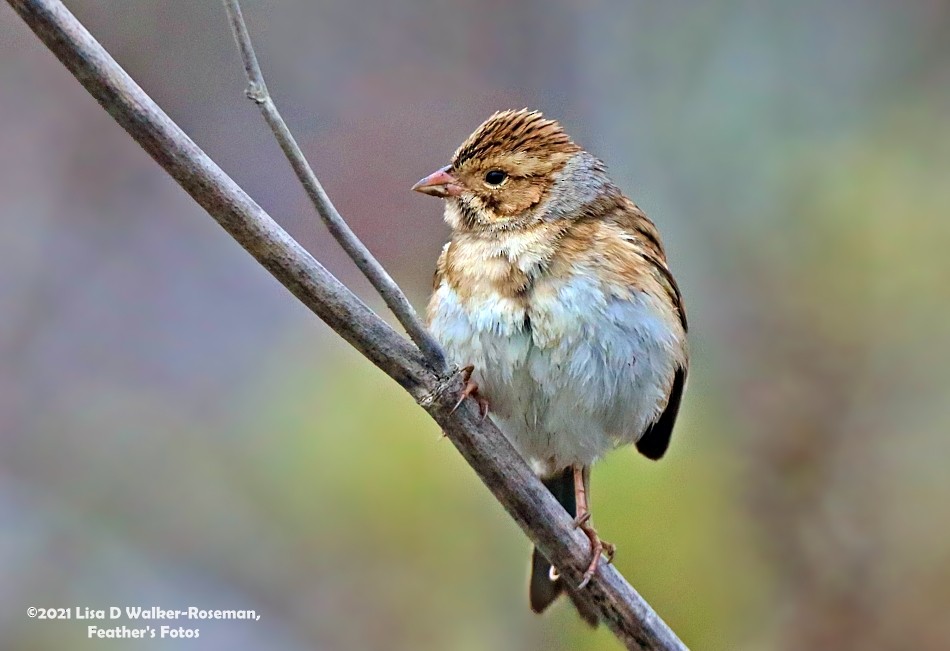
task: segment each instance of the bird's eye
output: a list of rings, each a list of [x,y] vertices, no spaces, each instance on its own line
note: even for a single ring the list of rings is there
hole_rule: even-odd
[[[496,186],[501,184],[508,176],[504,171],[498,170],[489,170],[484,177],[487,184]]]

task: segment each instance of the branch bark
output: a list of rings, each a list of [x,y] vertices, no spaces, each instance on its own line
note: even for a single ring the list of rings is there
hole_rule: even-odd
[[[454,414],[452,409],[462,387],[458,374],[447,374],[376,315],[281,228],[166,115],[58,0],[7,0],[10,5],[80,83],[171,177],[268,271],[327,324],[397,382],[428,412],[519,526],[569,582],[579,583],[590,559],[588,539],[573,527],[572,519],[535,476],[491,420],[482,421],[474,401],[468,400]],[[682,642],[612,565],[603,563],[580,596],[594,606],[604,622],[629,649],[660,651],[686,650]]]

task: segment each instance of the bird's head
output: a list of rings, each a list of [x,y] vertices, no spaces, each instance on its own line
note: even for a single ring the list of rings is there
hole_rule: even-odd
[[[545,203],[558,183],[564,180],[565,167],[583,155],[583,162],[602,171],[602,166],[575,144],[556,121],[544,118],[541,113],[524,109],[497,112],[476,129],[455,152],[451,163],[419,181],[411,189],[448,200],[446,219],[453,228],[467,230],[495,230],[519,228],[535,222],[543,217]]]

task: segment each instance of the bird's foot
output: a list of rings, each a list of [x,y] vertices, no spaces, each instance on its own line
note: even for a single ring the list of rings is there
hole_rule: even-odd
[[[592,557],[589,565],[583,576],[582,580],[576,589],[582,590],[590,581],[599,566],[602,554],[606,555],[607,564],[611,562],[617,548],[614,544],[601,540],[596,530],[590,523],[591,515],[589,511],[575,519],[574,526],[584,532],[590,541]]]
[[[477,401],[480,415],[483,421],[489,412],[489,402],[484,396],[480,395],[478,384],[471,379],[474,369],[474,365],[468,365],[460,370],[464,387],[463,388],[458,401],[452,409],[450,413],[454,413],[464,401],[466,398],[471,397]]]

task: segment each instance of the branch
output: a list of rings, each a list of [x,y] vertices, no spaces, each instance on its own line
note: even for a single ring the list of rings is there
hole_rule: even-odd
[[[433,370],[422,353],[379,318],[279,226],[176,125],[126,73],[58,0],[7,0],[12,7],[82,85],[173,179],[270,273],[341,336],[396,381],[428,412],[519,526],[569,582],[579,583],[588,564],[590,549],[587,538],[573,527],[572,520],[490,420],[482,421],[474,401],[468,400],[454,414],[452,410],[461,389],[460,377]],[[613,566],[602,562],[591,583],[579,594],[628,648],[657,651],[684,651],[686,647]]]
[[[246,96],[257,104],[311,201],[330,232],[376,290],[433,367],[441,372],[447,369],[442,349],[422,323],[402,290],[351,229],[336,209],[324,190],[279,112],[268,91],[237,0],[223,0],[235,40],[241,53],[248,82]]]

